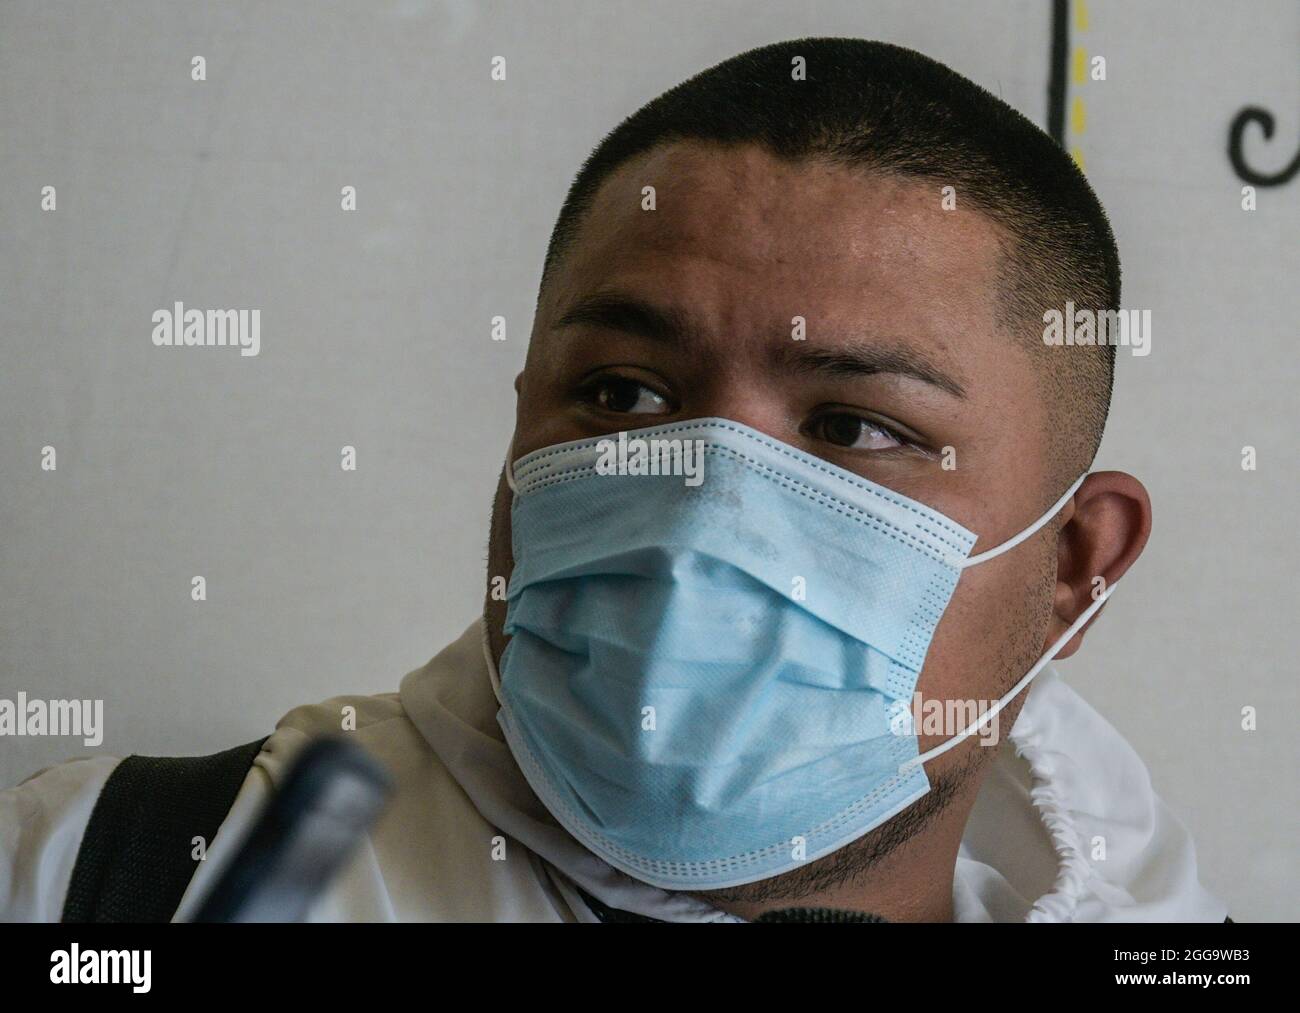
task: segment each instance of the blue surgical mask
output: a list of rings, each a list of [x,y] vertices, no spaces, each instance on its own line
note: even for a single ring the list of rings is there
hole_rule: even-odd
[[[563,827],[609,864],[642,881],[671,890],[726,888],[775,876],[837,850],[890,819],[931,790],[923,763],[957,744],[993,718],[1101,606],[1109,588],[1010,692],[964,731],[922,755],[916,735],[893,719],[910,704],[933,633],[965,567],[1008,550],[1053,518],[1082,482],[1082,476],[1048,512],[1010,541],[971,558],[977,535],[925,505],[731,420],[706,418],[629,432],[622,437],[601,437],[544,448],[506,466],[511,488],[514,568],[507,592],[506,645],[499,677],[488,658],[505,738],[532,788]]]

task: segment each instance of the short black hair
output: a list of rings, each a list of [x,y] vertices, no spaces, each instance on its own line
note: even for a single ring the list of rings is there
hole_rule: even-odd
[[[999,98],[939,62],[900,46],[854,38],[805,38],[772,44],[737,55],[696,75],[649,102],[610,132],[588,157],[570,187],[552,233],[542,275],[542,287],[573,242],[602,182],[621,164],[660,145],[686,140],[729,145],[755,144],[788,161],[817,160],[845,167],[954,185],[960,198],[1002,226],[1007,241],[999,302],[999,320],[1045,352],[1046,397],[1054,430],[1052,473],[1076,476],[1091,464],[1105,427],[1113,384],[1114,346],[1046,346],[1042,339],[1044,311],[1069,301],[1095,311],[1119,309],[1120,267],[1116,244],[1103,208],[1077,165],[1044,131]],[[796,57],[804,60],[805,80],[792,74]]]

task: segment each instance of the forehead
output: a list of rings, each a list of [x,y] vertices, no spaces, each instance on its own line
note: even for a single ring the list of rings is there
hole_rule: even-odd
[[[785,162],[753,144],[731,147],[685,142],[660,147],[624,163],[601,185],[548,294],[558,304],[598,287],[636,287],[641,296],[690,302],[697,313],[712,314],[715,326],[754,325],[763,314],[788,325],[791,314],[835,324],[874,323],[932,338],[994,330],[1001,234],[989,219],[957,202],[957,210],[943,210],[941,181],[918,181],[815,162]],[[654,210],[645,210],[645,187],[654,187]]]

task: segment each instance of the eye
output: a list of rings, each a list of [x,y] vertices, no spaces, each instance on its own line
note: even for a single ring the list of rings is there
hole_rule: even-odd
[[[858,450],[882,450],[915,445],[913,441],[881,422],[862,415],[842,411],[828,412],[815,418],[809,428],[809,435],[837,446]]]
[[[582,389],[582,394],[587,401],[608,412],[635,414],[668,414],[671,410],[668,400],[650,387],[633,379],[611,375],[604,375],[596,378]]]

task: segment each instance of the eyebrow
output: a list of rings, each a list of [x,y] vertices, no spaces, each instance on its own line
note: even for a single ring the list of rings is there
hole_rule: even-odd
[[[849,377],[888,374],[907,376],[938,388],[962,400],[967,396],[963,385],[920,352],[897,344],[883,345],[858,338],[832,348],[811,346],[793,342],[779,354],[782,365],[799,373],[818,373],[839,377]],[[583,297],[573,304],[553,326],[552,330],[585,325],[650,339],[676,347],[685,347],[693,337],[707,333],[707,329],[687,311],[674,307],[657,305],[622,293],[605,291]]]
[[[938,388],[961,400],[967,397],[965,387],[954,377],[945,372],[925,356],[908,348],[895,346],[887,347],[864,342],[851,343],[831,349],[804,347],[787,350],[783,357],[786,364],[801,373],[818,372],[841,377],[848,377],[887,374],[907,376]]]
[[[580,299],[567,310],[553,326],[553,331],[571,326],[586,325],[647,338],[674,345],[686,344],[690,336],[703,333],[703,328],[688,312],[672,307],[658,306],[637,298],[610,292],[600,292]]]

